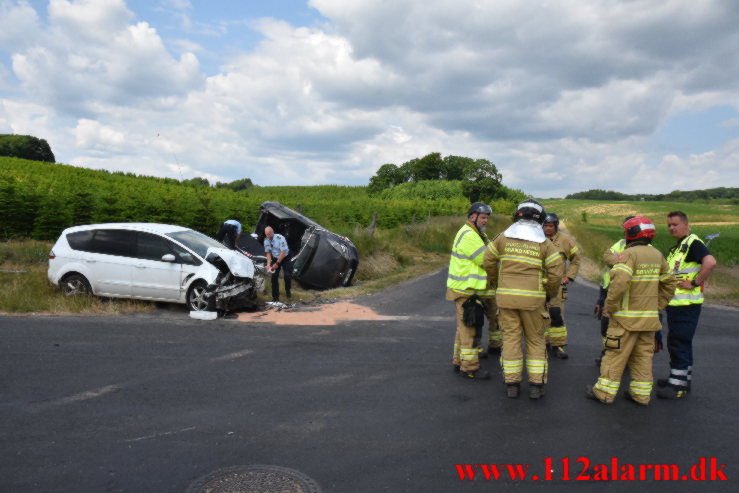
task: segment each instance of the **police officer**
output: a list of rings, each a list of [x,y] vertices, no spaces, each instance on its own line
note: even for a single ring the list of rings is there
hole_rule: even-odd
[[[223,222],[219,230],[216,235],[216,239],[222,243],[227,247],[231,249],[235,249],[242,230],[241,224],[236,219],[230,219]]]
[[[563,259],[563,268],[562,283],[558,293],[549,301],[550,326],[546,331],[546,341],[554,356],[560,359],[568,359],[568,354],[565,348],[567,344],[567,329],[564,317],[564,307],[567,296],[567,285],[575,279],[578,273],[581,260],[580,252],[574,237],[559,229],[559,218],[554,212],[547,212],[544,219],[543,228],[545,235],[556,247]]]
[[[690,231],[687,215],[681,211],[673,211],[668,214],[667,223],[670,234],[678,241],[669,251],[667,261],[673,273],[678,280],[677,288],[666,309],[668,328],[667,344],[670,357],[670,373],[668,379],[659,379],[657,397],[664,399],[677,399],[687,397],[691,387],[693,359],[692,342],[697,326],[704,298],[703,287],[717,262],[701,239]]]
[[[499,348],[501,343],[496,321],[496,308],[493,289],[489,288],[486,273],[482,266],[485,252],[489,241],[485,233],[485,228],[492,210],[488,205],[480,202],[474,202],[467,212],[467,221],[458,231],[453,242],[447,281],[447,300],[454,301],[457,321],[453,355],[453,369],[466,379],[482,380],[491,378],[489,372],[479,369],[479,344],[481,334],[473,327],[465,325],[463,305],[473,296],[477,297],[484,306],[489,323],[489,336],[491,347],[496,344]]]
[[[286,240],[284,236],[275,233],[272,227],[266,226],[265,231],[264,249],[267,259],[266,268],[267,272],[271,273],[271,291],[273,301],[279,302],[279,275],[282,270],[285,286],[285,293],[288,300],[291,298],[291,281],[293,268],[289,253],[289,248]]]
[[[513,224],[493,240],[485,255],[484,265],[491,287],[496,289],[496,299],[499,310],[499,322],[503,337],[503,344],[501,360],[506,388],[506,393],[509,398],[519,397],[524,365],[524,360],[528,375],[530,399],[540,399],[544,394],[544,388],[547,378],[547,367],[545,337],[547,313],[546,302],[558,293],[562,275],[564,271],[562,257],[552,242],[547,240],[541,225],[544,219],[544,207],[538,202],[530,198],[518,205]],[[522,350],[522,341],[525,337],[526,355]],[[542,279],[546,279],[546,283],[542,285]]]
[[[652,361],[655,345],[655,335],[661,328],[657,312],[667,305],[675,289],[675,280],[662,254],[656,249],[649,246],[654,237],[655,227],[652,221],[645,217],[637,216],[624,223],[626,247],[620,260],[610,272],[611,280],[605,305],[605,313],[610,319],[605,345],[606,350],[600,366],[600,376],[595,385],[586,387],[586,397],[608,404],[613,402],[618,391],[624,368],[629,363],[631,381],[626,396],[636,403],[645,405],[649,403],[653,384],[652,373]]]

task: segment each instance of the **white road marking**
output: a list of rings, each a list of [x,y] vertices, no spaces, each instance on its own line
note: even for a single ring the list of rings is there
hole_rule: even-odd
[[[164,375],[171,375],[188,371],[202,364],[198,364],[186,365],[175,369],[165,370],[154,375],[122,383],[109,385],[56,399],[35,403],[28,406],[28,410],[32,412],[40,412],[55,407],[82,402],[88,400],[98,398],[111,393],[117,392],[126,387],[138,384],[158,378]],[[208,359],[204,364],[216,363],[235,360],[254,353],[252,349],[245,349],[243,350]]]
[[[156,438],[164,437],[169,436],[188,431],[196,430],[196,427],[192,427],[184,428],[179,430],[168,432],[164,432],[145,436],[129,439],[123,440],[126,442],[136,442]]]
[[[248,355],[253,353],[253,350],[246,349],[241,351],[236,352],[213,358],[211,358],[210,362],[216,362],[227,361],[237,359]]]

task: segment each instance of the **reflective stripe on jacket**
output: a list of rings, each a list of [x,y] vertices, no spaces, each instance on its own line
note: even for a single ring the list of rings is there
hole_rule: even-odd
[[[508,238],[501,234],[494,239],[486,252],[484,265],[489,277],[491,287],[496,287],[496,301],[499,307],[505,308],[531,310],[544,307],[546,297],[554,297],[559,290],[563,269],[562,265],[563,261],[560,253],[551,241],[539,242]]]
[[[678,244],[671,248],[668,254],[667,261],[674,276],[680,280],[688,280],[692,281],[700,271],[702,264],[695,262],[689,262],[685,261],[691,246],[694,241],[703,242],[696,234],[690,234],[681,240]],[[684,289],[678,287],[669,305],[674,306],[686,306],[692,304],[701,304],[704,300],[704,296],[702,286],[698,286],[688,290]]]
[[[568,277],[573,280],[577,277],[581,260],[581,256],[575,238],[571,235],[562,231],[557,231],[550,239],[560,253],[563,259],[563,277]],[[569,261],[569,267],[567,264]]]
[[[621,253],[625,250],[626,246],[626,239],[621,239],[612,245],[604,254],[603,258],[607,266],[611,269],[617,262],[617,255]],[[607,290],[611,280],[610,275],[610,270],[604,273],[603,278],[602,287]]]
[[[456,293],[470,295],[475,294],[493,296],[496,290],[488,288],[488,277],[482,266],[487,243],[487,238],[481,235],[473,225],[467,223],[458,231],[453,243],[447,279],[447,288]]]
[[[676,282],[665,259],[657,249],[647,245],[632,245],[625,249],[623,262],[615,265],[611,271],[611,281],[605,305],[605,309],[618,324],[631,331],[656,331],[661,329],[657,311],[666,307],[674,291]]]

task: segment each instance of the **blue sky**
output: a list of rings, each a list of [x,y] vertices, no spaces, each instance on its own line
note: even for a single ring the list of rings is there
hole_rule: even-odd
[[[739,3],[732,0],[635,0],[585,3],[573,0],[547,2],[451,0],[290,0],[286,1],[104,0],[0,0],[0,133],[31,134],[48,140],[60,163],[177,178],[204,177],[214,182],[249,177],[258,185],[365,184],[381,164],[402,162],[434,152],[489,159],[499,167],[505,184],[539,197],[555,197],[596,187],[631,193],[656,193],[722,186],[739,186]]]

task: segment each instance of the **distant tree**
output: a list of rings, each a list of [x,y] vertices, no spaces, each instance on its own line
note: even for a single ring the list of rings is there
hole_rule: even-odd
[[[410,160],[408,166],[411,181],[438,180],[443,178],[444,170],[444,162],[441,157],[440,153],[431,153],[419,159]]]
[[[399,167],[394,164],[384,164],[379,168],[374,176],[370,178],[367,192],[371,196],[377,195],[385,189],[405,182],[404,173]]]
[[[502,176],[493,163],[485,159],[477,159],[472,162],[465,172],[465,179],[462,183],[463,192],[470,202],[482,201],[491,202],[495,199],[504,196],[505,192],[501,184]]]
[[[30,160],[41,161],[55,163],[55,157],[49,145],[46,140],[27,135],[0,134],[0,156],[7,156]]]
[[[208,180],[204,178],[200,177],[195,177],[190,179],[184,180],[183,179],[182,184],[187,185],[206,187],[210,186],[210,184]]]
[[[470,158],[450,155],[443,159],[441,179],[448,180],[461,180],[465,178],[467,170],[473,168],[474,160]]]
[[[254,186],[252,180],[248,178],[241,178],[227,183],[217,182],[215,186],[217,188],[227,188],[237,192],[241,191],[246,190]]]

